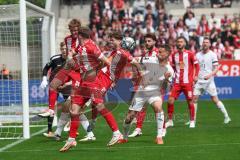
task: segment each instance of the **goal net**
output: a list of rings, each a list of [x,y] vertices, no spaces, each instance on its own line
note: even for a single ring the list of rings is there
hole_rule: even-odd
[[[37,113],[41,112],[47,105],[47,90],[43,90],[39,87],[42,77],[42,70],[43,66],[51,56],[51,54],[55,54],[55,22],[54,15],[50,12],[22,0],[20,0],[19,4],[7,5],[0,5],[0,66],[1,70],[0,79],[0,139],[30,138],[30,126],[31,128],[31,132],[34,132],[47,124],[45,120],[38,117]]]

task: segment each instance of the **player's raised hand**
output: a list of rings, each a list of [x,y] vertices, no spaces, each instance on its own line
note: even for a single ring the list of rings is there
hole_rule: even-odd
[[[43,79],[40,85],[41,88],[44,89],[46,88],[48,84],[47,77],[45,76],[43,76]]]

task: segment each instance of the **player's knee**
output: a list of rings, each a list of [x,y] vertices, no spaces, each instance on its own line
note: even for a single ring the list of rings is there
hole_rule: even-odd
[[[71,106],[71,101],[70,100],[66,100],[63,104],[63,107],[62,112],[66,112],[65,113],[69,112],[70,104]]]
[[[211,97],[213,102],[216,104],[220,101],[219,100],[216,96],[212,96],[214,97]]]
[[[69,110],[72,117],[75,116],[79,116],[80,115],[79,110],[80,107],[78,105],[74,104],[70,107],[70,109]]]
[[[103,109],[105,108],[104,104],[100,103],[101,104],[97,104],[96,107],[98,112],[99,112]]]

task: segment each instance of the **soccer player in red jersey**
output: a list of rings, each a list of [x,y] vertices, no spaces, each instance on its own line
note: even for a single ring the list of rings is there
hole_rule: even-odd
[[[172,66],[175,72],[175,76],[171,91],[168,100],[168,122],[166,122],[166,127],[168,127],[173,126],[173,122],[174,102],[179,96],[181,92],[183,92],[185,96],[187,101],[190,114],[190,123],[189,127],[191,128],[195,128],[194,115],[195,111],[194,113],[193,92],[193,86],[197,79],[199,71],[199,65],[194,53],[185,49],[186,43],[186,41],[184,37],[178,37],[177,40],[177,51],[173,53],[171,57],[172,59]]]
[[[104,68],[98,73],[97,77],[95,77],[94,81],[91,81],[93,77],[86,77],[87,79],[82,82],[79,91],[79,95],[72,100],[73,106],[72,111],[72,119],[70,131],[69,138],[66,144],[60,150],[60,152],[64,152],[68,150],[72,147],[76,146],[76,142],[75,140],[76,136],[75,133],[78,128],[79,124],[78,116],[73,116],[79,114],[82,108],[79,107],[79,106],[83,107],[84,103],[86,103],[90,98],[95,103],[97,108],[99,112],[105,119],[113,132],[113,136],[107,146],[111,146],[117,143],[121,138],[122,140],[122,135],[119,130],[117,123],[113,116],[111,112],[105,108],[103,98],[107,90],[115,85],[117,81],[120,77],[121,72],[122,72],[124,67],[129,63],[134,63],[132,57],[129,52],[125,49],[121,47],[122,41],[122,35],[118,32],[114,32],[110,35],[111,39],[111,43],[115,46],[115,50],[112,53],[109,59],[111,59],[111,65]]]
[[[56,100],[57,100],[58,88],[59,87],[63,85],[67,82],[67,80],[71,79],[68,73],[71,71],[68,69],[66,69],[66,64],[57,74],[51,82],[49,88],[49,109],[46,111],[38,115],[42,117],[53,117],[54,115],[54,111]],[[65,44],[67,48],[67,54],[69,54],[69,52],[76,49],[79,44],[78,33],[81,26],[80,20],[74,19],[72,20],[71,20],[68,26],[71,33],[71,35],[67,36],[64,40]]]

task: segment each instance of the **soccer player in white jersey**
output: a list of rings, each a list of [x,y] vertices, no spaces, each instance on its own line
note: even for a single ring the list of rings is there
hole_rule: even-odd
[[[218,61],[217,54],[210,50],[210,39],[206,37],[203,41],[202,46],[202,51],[201,51],[196,54],[196,58],[198,59],[200,65],[200,69],[198,77],[198,80],[194,87],[193,98],[195,110],[195,124],[196,122],[197,103],[199,96],[203,94],[202,93],[206,91],[211,97],[212,101],[216,104],[217,108],[223,113],[224,117],[224,123],[226,124],[230,122],[231,120],[223,103],[218,99],[216,87],[214,80],[214,76],[215,76],[218,70]]]
[[[162,107],[162,98],[160,90],[164,85],[167,81],[168,84],[169,79],[172,77],[174,72],[170,65],[168,65],[168,59],[170,52],[170,47],[166,45],[164,48],[160,49],[159,52],[159,56],[155,55],[156,56],[142,57],[139,59],[139,63],[143,66],[144,70],[143,81],[141,81],[138,88],[135,93],[133,100],[126,117],[123,125],[124,139],[121,140],[117,143],[126,143],[128,138],[129,131],[131,124],[132,120],[136,117],[137,113],[141,111],[145,103],[147,103],[151,104],[156,115],[157,128],[157,132],[156,143],[159,144],[163,144],[163,138],[162,140],[163,135],[164,115],[164,113]]]

